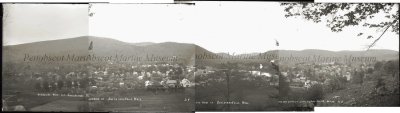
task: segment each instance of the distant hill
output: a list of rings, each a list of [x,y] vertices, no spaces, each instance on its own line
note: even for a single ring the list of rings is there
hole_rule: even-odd
[[[229,54],[223,53],[213,53],[197,45],[193,44],[171,42],[157,43],[148,42],[140,43],[128,43],[108,38],[89,36],[82,36],[80,37],[57,40],[44,41],[38,42],[7,46],[3,46],[3,61],[8,62],[20,62],[24,60],[26,53],[31,56],[40,55],[52,55],[52,56],[73,54],[76,55],[85,55],[94,54],[97,56],[113,56],[117,55],[146,57],[148,55],[171,57],[175,56],[186,63],[193,64],[195,63],[195,56],[204,54],[213,55],[220,55],[229,56]],[[350,55],[354,57],[361,56],[375,57],[379,60],[383,60],[398,59],[399,55],[399,51],[387,50],[380,50],[358,51],[332,51],[312,49],[298,51],[294,50],[276,50],[265,52],[268,53],[278,52],[278,57],[283,57],[298,56],[296,57],[319,55],[329,57],[335,57],[339,56],[341,57]],[[237,56],[249,56],[260,55],[256,53],[252,53],[250,54],[246,54],[234,55]],[[93,43],[93,50],[88,49],[91,42]],[[200,62],[206,62],[205,60]]]
[[[25,55],[29,54],[31,56],[39,55],[43,56],[45,54],[51,56],[64,56],[73,54],[77,56],[82,56],[86,55],[93,54],[97,56],[108,56],[123,55],[127,57],[130,56],[135,56],[144,58],[148,56],[167,57],[171,57],[175,56],[180,59],[187,63],[194,64],[195,52],[207,53],[214,54],[201,47],[194,44],[178,43],[174,42],[154,43],[147,42],[145,43],[128,43],[108,38],[89,36],[82,36],[80,37],[57,40],[46,41],[38,42],[7,46],[3,46],[3,61],[12,62],[19,62],[24,61]],[[92,41],[93,49],[89,51],[89,46]]]
[[[132,45],[139,46],[146,46],[155,44],[157,43],[149,42],[141,42],[137,43],[131,43]]]
[[[89,54],[88,49],[89,42],[88,38],[84,37],[77,37],[75,38],[64,39],[58,40],[54,40],[37,42],[21,44],[17,45],[3,46],[3,62],[21,62],[24,60],[25,54],[29,54],[30,56],[39,55],[63,55],[67,53],[72,54],[84,55],[88,55]]]
[[[289,57],[290,55],[295,56],[311,56],[318,55],[326,57],[342,57],[346,56],[359,57],[376,57],[377,60],[387,60],[398,59],[399,57],[399,53],[398,51],[390,50],[383,50],[379,49],[375,50],[374,49],[366,51],[334,51],[322,50],[309,49],[305,50],[298,51],[294,50],[279,50],[279,56],[282,56]]]

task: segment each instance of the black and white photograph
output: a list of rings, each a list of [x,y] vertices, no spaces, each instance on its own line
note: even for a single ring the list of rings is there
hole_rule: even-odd
[[[193,1],[181,2],[177,1],[173,3],[82,3],[76,4],[2,3],[2,111],[74,112],[251,112],[314,111],[314,107],[399,107],[399,3],[330,3],[262,1]]]

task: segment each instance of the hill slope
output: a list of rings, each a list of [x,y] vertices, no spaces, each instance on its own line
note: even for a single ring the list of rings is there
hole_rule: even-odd
[[[187,63],[191,62],[193,64],[195,59],[195,55],[207,54],[214,55],[228,55],[221,53],[213,53],[197,45],[193,44],[171,42],[157,43],[146,42],[142,43],[128,43],[108,38],[89,36],[83,36],[79,37],[66,39],[37,42],[7,46],[3,46],[3,61],[12,62],[19,62],[24,60],[26,54],[29,54],[30,56],[41,55],[66,55],[70,54],[79,55],[85,55],[94,54],[97,56],[113,56],[118,55],[146,57],[148,55],[161,56],[170,57],[175,56],[183,60]],[[298,56],[296,57],[319,55],[327,57],[333,57],[354,56],[352,57],[362,56],[375,57],[379,60],[385,60],[396,59],[399,55],[399,51],[387,50],[381,50],[359,51],[339,51],[337,52],[333,51],[309,49],[307,50],[298,51],[292,50],[276,50],[265,52],[267,53],[278,52],[278,57],[283,57]],[[93,43],[93,49],[91,50],[88,49],[91,42]],[[254,53],[248,55],[259,55]],[[235,56],[241,56],[240,54]]]

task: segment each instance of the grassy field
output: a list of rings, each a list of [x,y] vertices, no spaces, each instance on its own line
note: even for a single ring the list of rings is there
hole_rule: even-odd
[[[13,91],[3,92],[3,95],[16,95],[9,101],[14,101],[7,104],[10,106],[23,105],[27,111],[72,111],[70,112],[79,111],[87,111],[90,109],[93,111],[149,111],[154,112],[158,111],[179,112],[190,112],[194,110],[194,97],[193,99],[194,92],[194,88],[188,88],[177,92],[164,92],[158,91],[157,95],[156,93],[144,90],[126,91],[106,92],[93,95],[87,98],[83,97],[75,97],[53,96],[38,96],[37,93],[31,92],[25,92],[19,91],[18,94]],[[97,102],[91,101],[86,101],[91,97],[100,97],[109,98],[107,97],[116,98],[120,97],[133,98],[140,98],[142,101],[133,101],[117,100]],[[89,102],[98,103],[102,104],[89,108]],[[185,98],[190,98],[190,101],[185,101],[184,102]],[[16,100],[20,100],[17,103]]]
[[[105,98],[110,97],[119,97],[136,98],[140,98],[140,101],[117,101],[113,100],[107,101],[97,101],[99,105],[91,107],[94,111],[120,111],[118,112],[131,111],[164,112],[190,112],[194,110],[194,88],[187,88],[181,90],[177,92],[170,92],[158,91],[155,93],[150,91],[142,90],[126,90],[122,92],[103,93],[95,95],[95,97]],[[189,101],[185,101],[185,98],[189,98]]]

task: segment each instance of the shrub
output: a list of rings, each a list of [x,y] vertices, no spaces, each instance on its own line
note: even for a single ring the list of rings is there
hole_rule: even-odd
[[[312,85],[308,90],[306,95],[306,99],[309,100],[315,101],[323,99],[324,94],[323,87],[321,84],[314,84],[316,85]],[[316,104],[315,102],[314,104]]]

